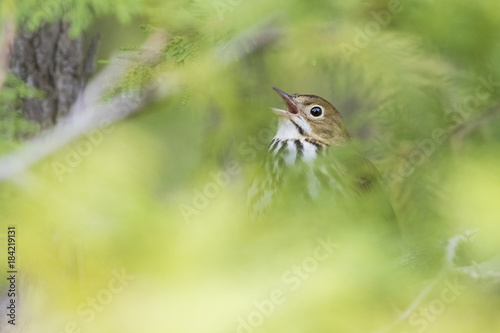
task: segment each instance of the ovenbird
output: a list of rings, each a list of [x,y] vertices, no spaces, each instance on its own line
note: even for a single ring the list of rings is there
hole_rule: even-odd
[[[281,97],[286,105],[286,110],[274,108],[271,110],[279,116],[277,133],[272,140],[268,152],[268,159],[265,165],[265,179],[253,183],[248,194],[248,203],[253,217],[259,217],[272,206],[274,199],[279,196],[280,186],[286,181],[286,169],[297,168],[299,164],[306,167],[299,170],[303,171],[304,184],[303,193],[313,200],[320,195],[327,193],[334,202],[336,196],[349,196],[354,197],[358,200],[366,200],[367,196],[375,194],[377,199],[371,208],[379,210],[390,225],[388,228],[392,234],[397,233],[397,225],[394,213],[377,170],[371,162],[349,147],[350,136],[344,125],[342,117],[338,110],[326,100],[316,95],[302,94],[288,94],[277,88],[273,88]]]

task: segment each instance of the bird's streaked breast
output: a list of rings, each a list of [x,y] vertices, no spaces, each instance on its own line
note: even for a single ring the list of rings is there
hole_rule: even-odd
[[[269,152],[276,158],[283,158],[284,162],[289,166],[294,165],[297,160],[305,162],[310,162],[315,159],[319,151],[325,148],[320,144],[307,138],[293,139],[289,139],[283,140],[276,136],[272,141],[270,145]]]
[[[305,162],[308,167],[306,172],[307,182],[307,193],[312,197],[316,197],[320,191],[321,185],[314,171],[313,163],[311,163],[327,146],[303,135],[298,125],[287,120],[280,122],[278,132],[271,142],[269,148],[269,157],[265,164],[266,176],[266,180],[255,181],[249,190],[248,203],[253,216],[260,216],[271,205],[278,186],[281,182],[286,168],[295,166],[297,162]]]

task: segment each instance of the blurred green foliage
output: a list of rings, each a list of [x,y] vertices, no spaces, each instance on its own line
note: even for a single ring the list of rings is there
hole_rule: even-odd
[[[38,131],[39,126],[24,119],[20,109],[22,98],[43,98],[43,92],[30,87],[24,82],[13,75],[8,74],[5,81],[3,89],[0,90],[0,153],[3,154],[19,146],[20,142],[24,139],[31,137]]]
[[[44,1],[3,2],[1,17],[15,15],[20,26],[34,29],[44,20],[64,19],[72,22],[75,36],[90,27],[102,34],[99,71],[108,66],[112,51],[106,46],[119,44],[131,53],[136,51],[137,33],[145,35],[165,30],[168,40],[157,63],[142,63],[140,56],[109,94],[134,92],[153,79],[165,83],[165,74],[177,74],[177,90],[166,98],[151,102],[136,116],[114,125],[96,145],[83,135],[14,180],[0,183],[1,234],[11,223],[18,226],[19,269],[24,277],[23,323],[25,332],[67,332],[73,321],[84,332],[370,332],[392,324],[442,268],[446,239],[469,230],[479,229],[472,253],[476,261],[490,260],[499,251],[500,154],[500,3],[494,0],[352,1],[265,1],[209,0]],[[292,92],[322,95],[339,109],[353,138],[353,145],[375,164],[383,176],[402,231],[404,258],[388,256],[378,244],[399,242],[393,239],[376,239],[363,222],[378,223],[379,217],[363,213],[365,203],[357,201],[336,205],[331,197],[321,197],[312,203],[304,200],[301,186],[287,186],[274,209],[261,221],[252,223],[247,214],[246,193],[253,178],[260,173],[266,150],[276,128],[276,118],[267,108],[282,106],[271,86]],[[410,317],[392,331],[399,332],[495,332],[499,326],[499,284],[483,283],[450,275],[438,283]],[[121,291],[104,298],[114,272],[124,270],[134,278]],[[17,115],[0,113],[0,128],[24,132],[25,124]],[[315,257],[317,246],[329,240],[339,245],[322,261]],[[0,98],[25,97],[26,90],[14,90],[7,82],[0,92]],[[91,142],[91,153],[69,164],[83,142]],[[16,135],[1,135],[0,146],[12,150]],[[58,175],[53,163],[67,164],[69,172]],[[98,309],[91,306],[91,299],[96,297]]]

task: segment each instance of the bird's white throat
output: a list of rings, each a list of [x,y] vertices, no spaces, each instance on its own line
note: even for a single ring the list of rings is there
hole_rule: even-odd
[[[301,118],[300,117],[296,117],[292,120],[283,117],[279,118],[278,125],[278,130],[275,139],[284,140],[293,140],[301,138],[303,134],[311,134],[311,129],[308,123]]]

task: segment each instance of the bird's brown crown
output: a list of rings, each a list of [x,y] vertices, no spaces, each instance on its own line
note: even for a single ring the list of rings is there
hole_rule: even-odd
[[[288,110],[273,109],[276,113],[292,122],[299,130],[299,134],[313,139],[324,144],[331,145],[336,145],[341,144],[349,139],[349,135],[344,126],[342,117],[336,108],[326,100],[316,95],[300,94],[296,94],[290,95],[276,88],[274,88],[280,95],[286,104]]]

